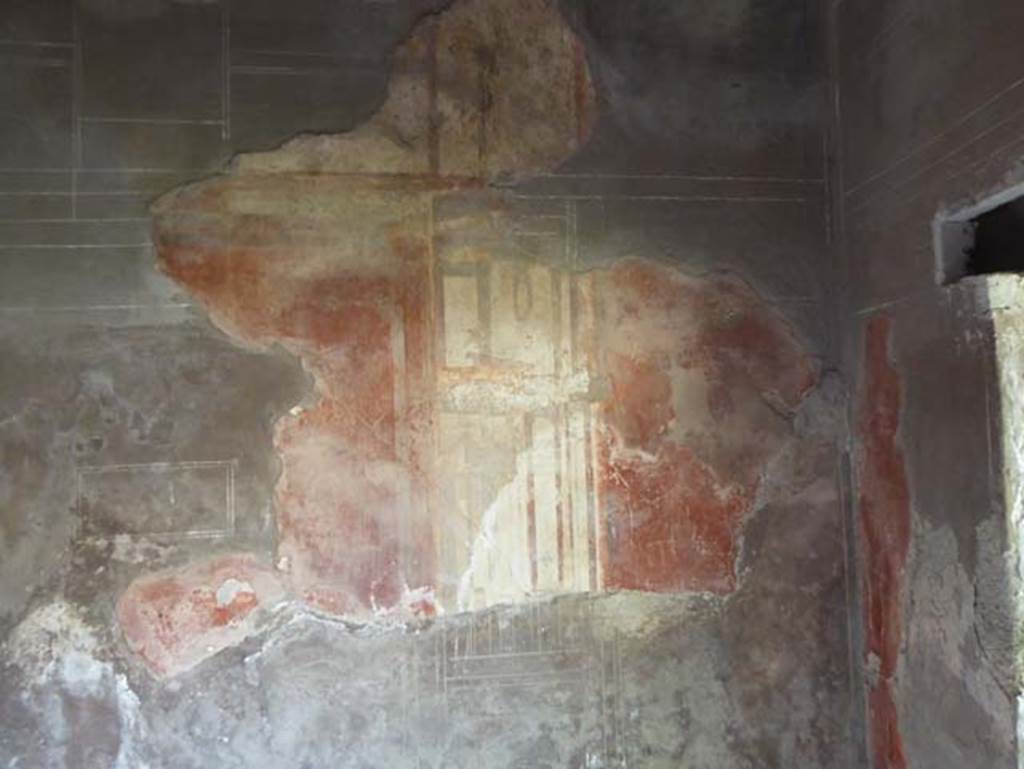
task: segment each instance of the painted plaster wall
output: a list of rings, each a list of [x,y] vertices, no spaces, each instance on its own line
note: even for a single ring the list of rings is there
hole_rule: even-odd
[[[812,5],[759,2],[574,6],[461,0],[446,11],[418,3],[143,3],[131,10],[96,0],[9,5],[3,52],[30,76],[7,83],[21,111],[3,127],[18,147],[4,170],[3,383],[1,757],[7,767],[441,766],[835,767],[851,757],[846,572],[838,483],[842,390],[833,376],[821,152],[817,19]]]
[[[1001,398],[988,290],[984,281],[938,287],[931,223],[936,215],[979,199],[1020,177],[1024,64],[1016,41],[1024,27],[1024,10],[1013,2],[966,3],[953,0],[937,3],[831,3],[831,65],[835,108],[834,225],[844,285],[845,359],[855,393],[851,399],[854,493],[861,571],[863,625],[858,642],[866,683],[866,758],[876,767],[1017,767],[1015,699],[1018,685],[1013,669],[1012,579],[1008,567],[1011,545],[1004,510],[1002,429],[1004,409],[1014,407]]]

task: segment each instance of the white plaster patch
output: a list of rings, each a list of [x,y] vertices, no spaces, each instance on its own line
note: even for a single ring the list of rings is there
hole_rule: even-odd
[[[503,601],[512,602],[522,601],[531,591],[531,574],[526,559],[512,556],[526,552],[523,542],[507,542],[510,537],[525,537],[526,526],[507,525],[521,516],[523,506],[521,500],[527,477],[527,458],[521,454],[517,459],[517,471],[514,479],[503,486],[482,515],[479,532],[471,544],[469,565],[459,581],[457,607],[460,612]],[[486,591],[489,596],[477,601],[476,592]]]
[[[233,578],[229,578],[220,585],[216,592],[216,598],[218,606],[223,607],[231,605],[240,594],[255,594],[253,587],[246,581],[241,581]]]
[[[134,746],[137,733],[140,727],[139,720],[140,700],[128,683],[127,679],[122,673],[116,676],[115,687],[119,718],[121,726],[121,739],[114,769],[150,769],[149,764],[138,760],[134,753]]]
[[[93,658],[100,644],[93,630],[82,618],[78,610],[69,603],[60,600],[35,610],[13,630],[4,647],[5,655],[37,684],[44,684],[56,673],[64,672],[60,665],[63,660],[75,655],[76,661],[70,663],[66,671],[76,682],[89,681],[94,672],[87,671],[83,658]]]
[[[587,371],[581,371],[569,375],[560,380],[542,376],[538,377],[522,376],[508,382],[482,381],[469,381],[452,383],[445,389],[444,406],[456,412],[499,412],[535,411],[562,405],[584,397],[590,392],[592,382]]]
[[[94,629],[85,622],[78,609],[66,601],[58,600],[36,610],[18,625],[3,646],[3,655],[22,671],[35,692],[26,692],[25,702],[36,709],[40,723],[44,723],[51,737],[67,739],[69,726],[66,718],[63,694],[110,703],[116,709],[120,728],[118,755],[111,769],[149,769],[148,765],[138,760],[134,750],[139,724],[140,701],[123,674],[115,674],[113,664],[100,658],[101,643]],[[53,756],[63,756],[67,746],[60,744],[54,750]]]
[[[71,651],[59,659],[58,676],[70,692],[78,696],[101,696],[103,692],[103,685],[110,672],[110,666],[98,660],[93,656],[77,651]]]

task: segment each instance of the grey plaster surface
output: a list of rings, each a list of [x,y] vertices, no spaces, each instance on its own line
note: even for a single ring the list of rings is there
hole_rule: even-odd
[[[732,596],[573,596],[402,627],[354,626],[283,604],[258,634],[171,681],[157,682],[125,649],[112,615],[118,594],[137,575],[215,553],[246,550],[268,559],[273,555],[272,489],[278,472],[271,431],[274,418],[310,396],[311,384],[295,359],[280,350],[244,350],[214,328],[190,298],[155,272],[147,205],[160,193],[221,170],[236,152],[269,148],[300,132],[344,132],[369,116],[384,97],[390,52],[418,17],[441,3],[407,1],[4,0],[0,10],[0,267],[0,765],[7,769],[262,767],[686,767],[690,769],[851,766],[850,582],[838,490],[841,391],[825,389],[794,422],[802,448],[778,461],[789,486],[768,489],[744,531],[739,590]],[[593,1],[562,8],[583,39],[599,92],[599,119],[590,144],[553,176],[519,182],[523,192],[579,201],[581,251],[594,264],[640,253],[698,271],[725,268],[740,272],[786,312],[826,365],[836,358],[827,297],[833,288],[826,234],[819,4],[770,0],[615,3]]]

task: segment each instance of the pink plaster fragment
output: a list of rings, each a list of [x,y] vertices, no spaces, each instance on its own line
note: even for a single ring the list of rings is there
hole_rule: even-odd
[[[166,677],[186,671],[225,648],[238,643],[255,630],[261,609],[268,609],[284,597],[284,590],[272,569],[249,554],[232,554],[192,564],[177,570],[143,576],[131,584],[119,600],[116,611],[118,621],[127,644],[157,676]]]

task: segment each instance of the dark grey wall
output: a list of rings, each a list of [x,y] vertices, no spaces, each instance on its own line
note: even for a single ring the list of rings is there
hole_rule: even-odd
[[[854,424],[873,408],[863,389],[864,330],[876,318],[890,319],[889,355],[903,384],[899,433],[911,494],[912,542],[897,600],[902,610],[901,653],[895,683],[899,728],[907,767],[1016,767],[1014,686],[1007,656],[1009,645],[1007,579],[1000,562],[1008,546],[1002,511],[999,402],[992,332],[984,286],[975,281],[947,288],[937,286],[931,222],[939,212],[964,206],[1010,184],[1024,172],[1024,61],[1019,42],[1024,31],[1024,6],[1012,0],[873,1],[859,4],[842,0],[830,3],[835,124],[834,221],[842,274],[846,367],[854,384]],[[872,720],[886,717],[868,712],[869,733]]]

